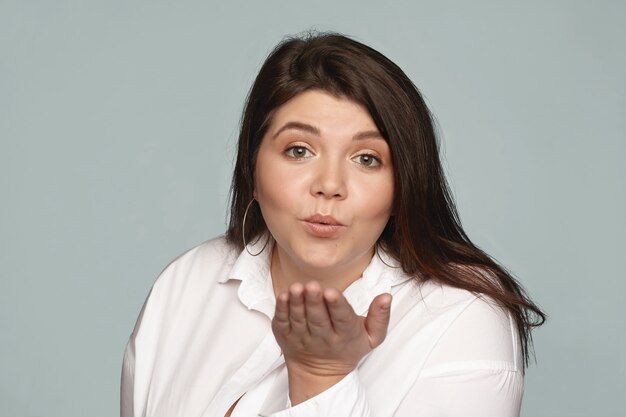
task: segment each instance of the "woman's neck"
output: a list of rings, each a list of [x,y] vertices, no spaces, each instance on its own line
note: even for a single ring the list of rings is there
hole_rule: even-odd
[[[374,253],[374,249],[355,260],[344,265],[326,268],[302,267],[296,264],[275,244],[272,250],[270,266],[273,287],[275,295],[287,290],[290,285],[297,282],[304,284],[313,280],[317,281],[325,288],[334,288],[342,292],[351,284],[363,275],[362,274],[369,264]]]

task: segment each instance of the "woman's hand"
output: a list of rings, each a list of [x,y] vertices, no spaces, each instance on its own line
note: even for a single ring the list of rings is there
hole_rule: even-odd
[[[304,285],[297,283],[291,285],[287,291],[278,295],[272,328],[278,343],[282,350],[288,370],[291,402],[294,405],[318,394],[336,383],[353,370],[364,356],[384,341],[389,321],[391,298],[390,294],[380,294],[372,301],[367,317],[358,316],[341,293],[337,290],[331,288],[323,289],[318,282],[312,281]]]

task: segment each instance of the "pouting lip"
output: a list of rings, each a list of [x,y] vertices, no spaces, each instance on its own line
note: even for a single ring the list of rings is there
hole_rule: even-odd
[[[343,224],[335,219],[331,216],[327,215],[316,214],[311,216],[304,219],[304,221],[311,223],[315,223],[327,225],[340,226],[344,226]]]

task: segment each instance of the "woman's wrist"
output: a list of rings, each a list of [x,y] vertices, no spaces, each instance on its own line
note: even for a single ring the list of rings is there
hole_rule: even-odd
[[[350,373],[350,370],[339,370],[335,371],[306,369],[307,368],[296,365],[291,365],[287,364],[289,387],[289,395],[292,406],[299,404],[323,392],[339,382]]]

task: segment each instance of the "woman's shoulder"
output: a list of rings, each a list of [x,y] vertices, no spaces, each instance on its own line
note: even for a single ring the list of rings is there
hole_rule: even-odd
[[[404,323],[405,330],[417,336],[427,330],[438,334],[437,339],[445,334],[453,335],[457,343],[460,339],[480,339],[486,342],[498,340],[509,346],[517,344],[517,326],[510,312],[492,297],[448,284],[435,278],[427,279],[418,277],[407,281],[396,290],[393,301],[396,305],[392,309],[392,322]],[[477,334],[482,336],[476,338]],[[508,353],[512,353],[508,348]]]
[[[459,288],[445,283],[438,282],[434,280],[430,280],[418,284],[418,291],[421,296],[419,301],[423,304],[424,309],[431,315],[435,317],[446,315],[452,317],[454,322],[460,319],[467,319],[467,321],[482,324],[487,326],[495,324],[502,325],[510,330],[511,315],[507,309],[494,299],[484,294],[473,292],[463,288]]]
[[[224,235],[220,235],[199,244],[187,250],[175,258],[163,269],[154,282],[141,310],[134,330],[136,334],[141,323],[145,321],[147,317],[160,323],[156,328],[163,325],[163,317],[168,314],[174,318],[179,309],[188,307],[192,304],[202,304],[208,294],[212,294],[220,281],[227,276],[241,251],[235,246],[228,243]]]
[[[224,235],[218,235],[195,246],[187,250],[172,260],[162,271],[155,282],[154,286],[188,285],[192,282],[198,280],[205,282],[216,282],[223,278],[230,271],[241,251],[234,245],[228,242]]]
[[[522,365],[520,348],[516,323],[508,310],[491,297],[448,285],[433,282],[426,285],[431,289],[430,296],[423,299],[426,312],[433,316],[433,320],[440,319],[445,316],[445,324],[441,329],[440,337],[429,360],[429,365],[451,361],[476,361],[487,360],[493,363],[510,363],[513,369],[521,369]]]

